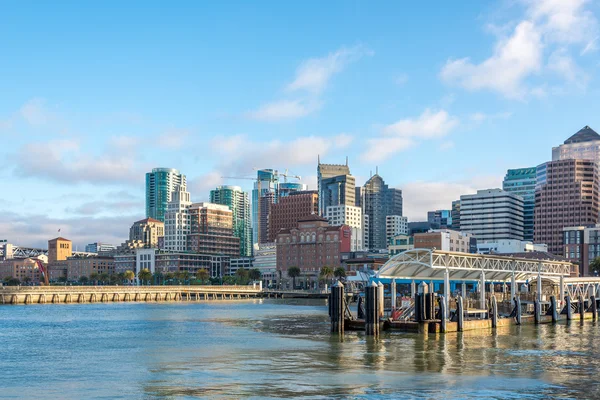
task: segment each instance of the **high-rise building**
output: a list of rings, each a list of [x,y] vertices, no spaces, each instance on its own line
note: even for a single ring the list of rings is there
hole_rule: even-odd
[[[523,198],[515,194],[498,189],[487,189],[485,190],[480,190],[475,194],[461,196],[461,204],[460,217],[461,231],[471,233],[476,237],[478,242],[494,242],[503,239],[510,239],[523,240],[524,228],[524,211]]]
[[[110,252],[116,250],[117,247],[115,245],[97,242],[93,243],[92,243],[85,246],[85,252],[92,253],[103,253]]]
[[[535,191],[537,179],[537,167],[531,167],[529,168],[509,169],[503,181],[503,190],[521,196],[524,202],[524,241],[533,241],[534,219],[535,195]]]
[[[281,198],[279,202],[271,206],[268,225],[269,229],[268,242],[274,242],[280,230],[294,228],[297,224],[299,219],[313,215],[318,214],[318,195],[316,191],[300,191],[292,193],[288,196]]]
[[[430,223],[438,229],[446,229],[452,226],[452,210],[436,210],[434,211],[429,211],[427,215],[427,219],[429,223]]]
[[[408,235],[409,231],[408,226],[408,218],[404,216],[394,215],[387,215],[386,218],[386,238],[388,245],[393,238],[399,235]]]
[[[563,255],[563,229],[567,227],[595,225],[598,221],[599,203],[598,195],[599,187],[599,176],[596,162],[591,160],[581,160],[567,159],[545,163],[545,183],[540,185],[536,191],[535,198],[534,229],[534,243],[547,243],[549,252],[558,255]]]
[[[460,231],[461,226],[460,221],[460,200],[456,200],[452,202],[451,216],[452,220],[451,229]]]
[[[164,222],[164,217],[167,210],[167,206],[171,199],[172,194],[179,185],[186,186],[186,177],[177,170],[168,168],[154,168],[152,172],[146,173],[146,216]]]
[[[419,249],[423,248],[454,252],[471,253],[477,253],[477,241],[473,234],[446,229],[442,230],[436,230],[424,233],[418,233],[414,235],[414,247]]]
[[[589,276],[594,274],[590,271],[589,266],[597,257],[600,257],[600,225],[586,227],[582,226],[574,227],[565,227],[563,230],[563,238],[564,252],[563,256],[567,258],[571,262],[579,264],[579,276]]]
[[[344,204],[351,206],[355,205],[355,198],[356,194],[354,177],[351,176],[347,157],[345,165],[331,164],[322,164],[318,158],[317,177],[319,200],[319,215],[324,215],[327,206]],[[337,180],[329,180],[336,177],[344,177]],[[328,181],[329,186],[328,188],[324,181]]]
[[[403,210],[402,191],[398,189],[389,188],[381,176],[375,173],[365,184],[362,189],[363,194],[362,198],[363,212],[368,218],[369,228],[369,232],[365,246],[369,250],[378,250],[387,248],[386,220],[387,215],[395,215],[402,216]]]
[[[240,239],[240,256],[249,258],[252,254],[252,243],[251,220],[250,210],[251,210],[248,193],[243,192],[241,188],[237,186],[220,186],[210,192],[210,203],[225,205],[229,207],[233,214],[233,234]]]
[[[58,261],[63,261],[72,256],[72,243],[70,240],[60,237],[53,239],[48,241],[48,264],[56,263]]]
[[[189,208],[190,228],[190,232],[187,236],[187,251],[204,254],[215,254],[227,256],[235,258],[239,257],[240,249],[240,239],[233,234],[234,225],[233,220],[233,213],[227,206],[209,203],[194,203]]]
[[[159,238],[165,236],[165,223],[152,218],[148,218],[134,222],[130,229],[129,238],[130,242],[142,241],[144,247],[150,248],[154,248],[158,247]]]
[[[164,246],[166,250],[177,251],[187,251],[187,236],[191,231],[190,215],[189,210],[192,204],[189,193],[184,186],[178,186],[172,194],[172,200],[168,202],[167,212],[165,213],[164,236]]]
[[[341,225],[347,225],[352,229],[351,244],[351,251],[354,252],[363,250],[363,240],[364,240],[362,211],[360,207],[344,205],[338,205],[334,206],[327,206],[325,213],[325,217],[332,226]]]
[[[570,137],[561,145],[552,149],[552,161],[571,159],[592,160],[600,163],[600,135],[588,126],[587,125]]]

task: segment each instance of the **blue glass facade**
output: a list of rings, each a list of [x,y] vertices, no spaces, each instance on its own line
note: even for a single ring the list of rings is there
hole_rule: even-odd
[[[534,224],[535,192],[537,180],[537,167],[529,167],[531,168],[510,169],[508,170],[503,182],[503,190],[521,196],[524,201],[524,240],[533,242]]]

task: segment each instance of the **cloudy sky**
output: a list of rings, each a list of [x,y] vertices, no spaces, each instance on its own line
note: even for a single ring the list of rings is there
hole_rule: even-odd
[[[427,209],[449,208],[452,200],[481,188],[498,187],[507,168],[534,166],[550,159],[552,149],[586,124],[600,131],[599,99],[600,39],[598,2],[579,0],[525,0],[441,2],[356,1],[322,2],[178,2],[178,7],[167,7],[162,1],[34,2],[0,1],[0,238],[20,245],[44,245],[58,230],[80,247],[97,240],[118,244],[127,237],[129,224],[144,216],[144,173],[154,167],[177,168],[187,175],[193,201],[206,200],[210,189],[221,183],[238,184],[249,190],[251,181],[220,178],[224,176],[252,176],[254,168],[288,169],[314,188],[318,153],[324,162],[341,163],[349,156],[351,170],[361,185],[376,168],[389,184],[404,190],[405,213],[412,220],[424,219]]]

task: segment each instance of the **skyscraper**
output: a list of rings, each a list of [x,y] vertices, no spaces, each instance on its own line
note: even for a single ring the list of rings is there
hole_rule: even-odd
[[[189,209],[190,223],[190,232],[187,236],[187,245],[188,251],[203,254],[221,255],[231,257],[239,257],[240,249],[240,239],[233,235],[233,214],[228,206],[209,203],[193,203]]]
[[[570,159],[593,160],[600,163],[600,135],[588,126],[587,125],[570,137],[561,145],[552,149],[552,159],[553,161]]]
[[[297,224],[299,219],[313,215],[318,212],[318,195],[316,191],[298,191],[292,193],[288,196],[281,198],[279,202],[271,206],[268,227],[269,225],[268,236],[266,242],[274,242],[280,230],[294,228]]]
[[[429,223],[437,229],[448,229],[452,224],[452,210],[436,210],[434,211],[429,211],[427,215],[427,219]]]
[[[229,207],[233,214],[233,235],[240,239],[240,256],[249,258],[252,254],[252,234],[251,229],[250,206],[248,197],[248,193],[243,192],[241,188],[237,186],[220,186],[210,192],[210,202],[216,204],[224,205]]]
[[[510,169],[508,170],[503,182],[503,190],[521,196],[524,202],[524,240],[529,241],[533,241],[534,222],[535,192],[537,177],[537,167],[529,167],[531,168]]]
[[[365,184],[362,191],[363,193],[362,203],[363,207],[363,213],[367,218],[369,224],[365,247],[370,250],[387,249],[386,226],[386,217],[392,215],[402,216],[403,209],[402,191],[398,189],[390,188],[385,183],[382,177],[375,173]]]
[[[554,254],[563,256],[563,229],[567,227],[595,225],[598,221],[599,201],[598,195],[599,185],[598,168],[596,162],[591,160],[582,160],[566,159],[545,163],[545,183],[540,185],[536,191],[535,198],[534,227],[534,242],[539,243],[544,243],[548,245],[548,251]]]
[[[319,215],[323,216],[327,205],[340,205],[338,204],[326,204],[326,199],[331,199],[334,195],[324,195],[327,190],[334,189],[336,184],[340,190],[337,191],[337,198],[344,197],[344,205],[355,206],[355,185],[354,178],[350,174],[350,170],[348,166],[348,158],[346,158],[346,165],[330,164],[322,164],[318,158],[317,176],[318,186],[317,190],[319,195]],[[323,181],[340,176],[347,176],[353,179],[341,179],[337,182],[333,181],[329,181],[332,187],[328,188],[325,186]],[[352,195],[348,192],[352,190]],[[343,184],[343,188],[339,187]]]
[[[503,239],[510,239],[523,240],[524,223],[523,198],[515,194],[498,189],[488,189],[484,190],[480,190],[475,194],[461,196],[460,223],[461,231],[474,234],[478,242],[492,242]]]
[[[164,222],[164,217],[167,209],[167,205],[171,199],[172,194],[179,185],[186,186],[186,177],[177,170],[168,168],[154,168],[152,172],[146,173],[146,216]]]
[[[190,197],[190,193],[186,191],[186,187],[184,186],[178,186],[172,194],[172,197],[168,204],[164,220],[164,243],[165,249],[173,251],[187,251],[187,236],[190,232],[190,218],[189,209],[192,204]]]
[[[451,229],[459,231],[461,230],[460,215],[460,211],[461,205],[460,200],[456,200],[452,202],[451,216],[452,220],[452,222]]]

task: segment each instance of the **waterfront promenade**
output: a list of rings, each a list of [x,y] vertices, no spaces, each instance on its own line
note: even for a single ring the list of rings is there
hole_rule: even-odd
[[[262,296],[262,291],[259,285],[240,286],[236,285],[220,286],[189,286],[181,285],[179,286],[50,286],[12,287],[8,286],[0,288],[0,304],[35,304],[58,303],[84,303],[107,302],[150,301],[187,301],[244,299]]]

